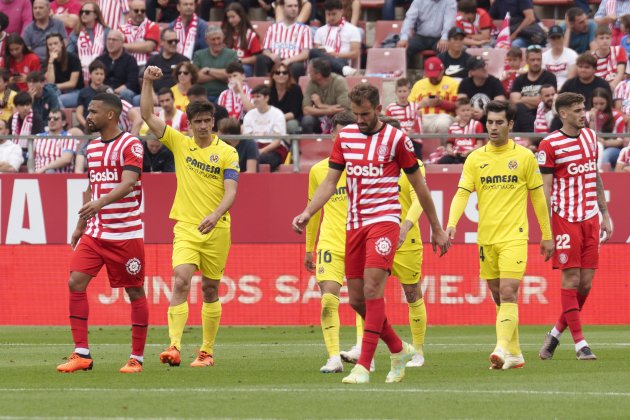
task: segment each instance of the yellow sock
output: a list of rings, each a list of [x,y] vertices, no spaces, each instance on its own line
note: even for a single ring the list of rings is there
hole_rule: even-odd
[[[362,317],[357,313],[356,314],[356,320],[355,318],[356,326],[356,344],[359,348],[360,347],[362,346],[362,342],[364,327],[364,321]]]
[[[510,354],[514,355],[518,355],[522,353],[519,336],[518,323],[517,324],[514,333],[508,345],[507,349]]]
[[[502,303],[500,306],[496,321],[497,347],[499,347],[505,351],[509,351],[508,346],[514,335],[514,333],[518,326],[518,305],[515,303]]]
[[[408,304],[409,310],[409,320],[413,344],[416,352],[422,355],[426,332],[427,318],[426,307],[423,298],[421,298],[415,302]]]
[[[175,347],[179,350],[181,347],[181,340],[188,316],[188,302],[185,302],[178,305],[168,307],[168,319],[169,337],[171,341],[170,345]]]
[[[201,316],[202,322],[202,330],[203,342],[200,350],[213,355],[213,347],[217,334],[220,322],[222,312],[222,308],[220,300],[217,301],[209,303],[204,302],[202,306]]]
[[[339,298],[331,293],[324,293],[321,298],[321,326],[324,339],[327,350],[330,357],[340,355],[339,340],[340,321],[339,314]]]

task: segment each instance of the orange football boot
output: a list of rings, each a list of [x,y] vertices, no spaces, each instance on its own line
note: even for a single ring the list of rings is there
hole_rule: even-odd
[[[214,362],[213,355],[210,354],[204,351],[199,351],[197,358],[189,365],[192,367],[210,367],[214,366]]]
[[[121,373],[141,373],[143,369],[142,367],[142,363],[136,359],[131,357],[128,361],[120,370]]]
[[[174,346],[170,346],[160,354],[160,359],[161,363],[167,363],[171,366],[179,366],[181,362],[180,351]]]
[[[70,373],[74,372],[78,370],[82,370],[86,371],[88,370],[92,370],[93,366],[93,359],[90,357],[83,357],[77,353],[73,352],[68,358],[67,362],[57,366],[57,371],[66,373]]]

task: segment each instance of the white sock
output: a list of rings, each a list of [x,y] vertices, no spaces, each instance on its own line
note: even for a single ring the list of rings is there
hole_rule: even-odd
[[[577,352],[583,348],[588,346],[588,342],[587,344],[586,340],[582,340],[577,343],[575,343],[575,351]]]
[[[131,353],[130,358],[133,358],[137,360],[141,363],[143,363],[143,356],[137,356],[132,354]]]
[[[550,332],[550,334],[554,337],[559,340],[561,337],[563,333],[563,332],[558,331],[554,326]]]
[[[87,348],[75,348],[74,352],[80,355],[86,356],[90,354],[90,350]]]

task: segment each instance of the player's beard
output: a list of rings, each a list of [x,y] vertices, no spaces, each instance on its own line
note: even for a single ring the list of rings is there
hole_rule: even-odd
[[[376,127],[378,123],[378,116],[375,115],[373,120],[368,124],[369,123],[363,124],[358,124],[359,130],[362,134],[369,134],[374,132]]]

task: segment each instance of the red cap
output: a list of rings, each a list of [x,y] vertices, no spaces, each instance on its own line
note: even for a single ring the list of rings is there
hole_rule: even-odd
[[[444,70],[444,66],[442,62],[439,58],[435,57],[431,57],[424,61],[424,77],[439,77],[440,73]]]

